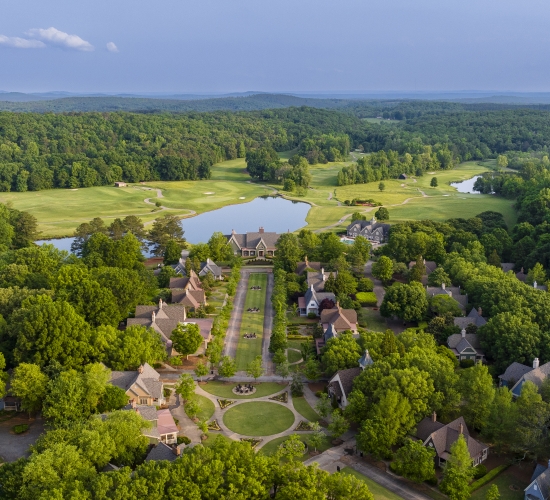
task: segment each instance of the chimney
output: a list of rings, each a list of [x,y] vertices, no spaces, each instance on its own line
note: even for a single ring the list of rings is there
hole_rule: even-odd
[[[466,330],[464,329],[462,329],[461,332],[461,337],[464,338],[465,338],[466,334]]]
[[[184,306],[183,309],[183,321],[186,321],[187,316],[186,315],[186,306]]]
[[[524,274],[524,269],[522,266],[520,273],[521,271],[521,274]]]
[[[533,284],[533,286],[536,290],[537,288],[537,281],[535,280]]]
[[[460,423],[459,428],[459,433],[462,434],[464,433],[464,427],[462,423]]]
[[[539,368],[539,358],[534,358],[533,363],[533,369],[535,369]]]
[[[182,455],[183,449],[185,445],[183,443],[178,445],[174,444],[173,443],[171,447],[174,454],[174,455],[178,456],[178,457]]]
[[[326,278],[324,268],[321,269],[322,281],[326,281]]]
[[[340,313],[341,310],[341,308],[339,302],[339,301],[337,301],[336,306],[336,307]]]
[[[444,284],[446,283],[442,283],[441,287],[443,291],[444,290],[445,290],[446,285]]]
[[[232,236],[234,234],[236,234],[235,230],[233,228],[231,231]]]
[[[152,323],[155,323],[156,316],[154,311],[153,310],[151,317]]]
[[[143,365],[140,365],[138,369],[138,373],[142,374],[143,372]]]
[[[163,307],[163,302],[161,297],[159,300],[159,309],[160,311]]]
[[[482,308],[480,307],[479,306],[478,311],[479,316],[482,316]]]
[[[262,227],[259,228],[259,233],[262,234],[264,233],[264,228]]]
[[[434,424],[437,420],[437,415],[435,411],[432,414],[431,419],[433,423],[434,421]]]
[[[310,266],[309,265],[307,254],[305,257],[305,262],[306,268]]]

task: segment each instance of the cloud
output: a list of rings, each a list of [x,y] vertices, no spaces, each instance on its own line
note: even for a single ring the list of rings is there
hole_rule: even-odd
[[[115,53],[120,51],[114,42],[108,42],[106,45],[107,51]]]
[[[47,46],[41,41],[37,40],[32,40],[16,37],[9,37],[4,35],[0,35],[0,46],[13,47],[11,48],[28,49],[43,48]]]
[[[46,29],[31,29],[26,34],[31,37],[47,44],[80,51],[93,51],[94,49],[93,45],[76,35],[71,35],[61,31],[53,27]]]

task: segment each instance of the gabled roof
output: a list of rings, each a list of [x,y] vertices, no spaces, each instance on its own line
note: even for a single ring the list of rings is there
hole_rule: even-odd
[[[308,289],[305,294],[305,301],[306,307],[313,300],[318,305],[325,299],[329,299],[336,302],[336,298],[334,294],[330,292],[316,292],[312,284]]]
[[[296,274],[300,276],[309,269],[313,270],[318,271],[320,272],[321,268],[321,263],[319,262],[308,262],[306,257],[306,261],[297,263],[296,272]]]
[[[211,259],[207,258],[207,261],[201,263],[201,269],[199,273],[200,276],[202,276],[209,272],[213,274],[215,276],[220,276],[222,275],[222,271],[220,267],[214,262]]]
[[[161,435],[171,433],[177,433],[178,429],[172,416],[169,409],[163,409],[157,411],[157,427]]]
[[[202,284],[200,280],[195,271],[191,270],[188,277],[178,278],[170,278],[169,289],[187,290],[202,290]]]
[[[318,272],[307,271],[307,284],[309,288],[313,285],[315,291],[320,291],[324,290],[326,280],[330,277],[331,273],[334,278],[336,278],[338,274],[337,271],[332,272],[329,272],[322,270]]]
[[[452,349],[456,349],[460,354],[465,348],[470,347],[476,350],[480,350],[480,342],[477,334],[465,334],[464,338],[461,334],[454,334],[449,336],[447,340],[448,347]]]
[[[351,224],[347,226],[347,232],[355,228],[358,232],[366,230],[368,232],[372,232],[378,229],[382,229],[383,233],[386,234],[388,233],[391,226],[390,224],[383,223],[377,222],[375,218],[368,221],[364,220],[354,220]]]
[[[459,326],[461,329],[465,329],[468,325],[473,324],[477,326],[478,328],[485,325],[487,323],[486,319],[482,317],[481,313],[481,309],[472,308],[469,314],[465,317],[458,317],[454,318],[454,322],[455,326]]]
[[[449,296],[459,303],[464,309],[468,303],[468,299],[467,295],[462,295],[460,292],[460,287],[445,286],[437,287],[431,287],[427,286],[426,289],[428,296],[445,295],[445,294]]]
[[[155,446],[151,450],[148,454],[145,460],[146,462],[151,461],[155,461],[164,460],[173,461],[177,459],[178,457],[172,448],[161,441],[160,443]]]
[[[550,497],[550,469],[541,465],[537,465],[530,484],[525,490],[526,491],[530,488],[533,483],[535,483],[540,491],[543,499],[546,500]]]
[[[533,368],[529,366],[517,362],[513,362],[506,370],[504,374],[498,376],[500,379],[507,382],[513,381],[516,382],[520,380],[525,374],[533,370]]]
[[[363,368],[371,365],[374,363],[369,353],[368,349],[366,349],[364,354],[363,355],[358,361],[361,368]]]
[[[243,234],[232,233],[231,235],[225,235],[228,239],[228,243],[232,241],[241,249],[256,249],[262,240],[265,247],[273,250],[280,236],[278,233],[272,232],[264,232],[263,230],[256,232],[250,232]]]
[[[171,299],[172,303],[196,309],[197,308],[204,304],[206,300],[206,296],[204,290],[181,290],[173,289]]]
[[[139,368],[139,370],[133,371],[112,371],[110,377],[110,383],[124,390],[125,392],[131,389],[135,385],[141,388],[141,390],[153,398],[162,399],[163,397],[163,385],[160,381],[160,374],[147,363],[146,363]]]
[[[329,384],[337,384],[337,375],[340,381],[341,391],[347,396],[351,393],[354,379],[361,374],[362,370],[358,367],[349,369],[341,370],[336,373],[329,382]]]
[[[526,381],[530,381],[534,383],[537,387],[540,387],[545,379],[550,375],[550,362],[549,362],[531,370],[523,375],[516,383],[512,388],[512,392],[515,396],[519,396],[523,385]]]
[[[325,343],[329,341],[331,339],[336,337],[336,332],[334,329],[334,325],[330,323],[324,334],[324,339]]]
[[[335,331],[355,330],[357,322],[357,314],[355,310],[351,309],[342,309],[339,305],[335,308],[331,309],[326,309],[321,312],[321,324],[333,324]]]

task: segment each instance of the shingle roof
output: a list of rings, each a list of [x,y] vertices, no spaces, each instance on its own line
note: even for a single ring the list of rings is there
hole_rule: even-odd
[[[505,373],[499,376],[500,379],[507,382],[512,382],[510,381],[516,382],[520,380],[526,373],[533,370],[533,368],[529,366],[517,362],[513,362],[506,370]]]
[[[157,411],[155,407],[151,406],[141,405],[137,405],[135,408],[136,412],[144,418],[142,419],[152,422],[152,421],[156,421],[158,418]]]
[[[157,427],[160,434],[177,433],[178,429],[173,418],[173,417],[168,409],[157,410]]]
[[[339,307],[332,309],[326,309],[321,312],[321,324],[334,324],[334,329],[338,332],[348,330],[353,330],[356,328],[357,320],[357,314],[355,310],[351,309],[343,309]]]
[[[336,375],[338,375],[340,380],[342,392],[347,396],[349,395],[352,389],[354,379],[361,374],[362,370],[358,367],[344,370],[339,370],[331,380],[334,384]]]
[[[364,354],[363,355],[358,361],[361,367],[365,367],[373,364],[374,363],[369,353],[368,349],[366,349]]]
[[[323,270],[318,272],[310,272],[312,271],[307,272],[307,284],[309,289],[313,285],[314,291],[323,291],[325,286],[325,282],[329,277],[331,275],[336,278],[338,273],[337,271],[333,272],[328,272]]]
[[[313,262],[306,261],[302,262],[297,262],[296,272],[300,277],[306,270],[311,269],[318,271],[322,270],[321,269],[321,263],[319,262]]]
[[[547,500],[550,495],[550,469],[547,469],[540,474],[539,474],[535,481],[544,499]]]
[[[447,340],[448,347],[452,349],[456,348],[458,352],[462,352],[465,348],[469,346],[477,350],[480,348],[480,342],[477,334],[466,334],[463,339],[462,334],[454,334],[449,336]]]
[[[336,333],[334,329],[334,325],[330,323],[324,334],[324,339],[325,343],[329,341],[331,339],[336,337]]]
[[[249,232],[245,234],[239,234],[235,233],[230,235],[226,235],[228,241],[232,238],[240,248],[256,249],[261,240],[267,248],[274,249],[277,242],[280,236],[278,233],[272,232]]]
[[[115,386],[127,391],[134,385],[138,385],[145,393],[149,394],[151,398],[162,399],[163,397],[163,385],[160,381],[160,376],[147,362],[139,368],[143,371],[135,370],[137,371],[111,371],[110,383]]]
[[[545,379],[550,375],[550,362],[542,365],[537,368],[533,368],[522,376],[516,383],[513,387],[512,391],[514,395],[519,396],[523,385],[526,381],[530,381],[534,383],[538,387],[540,387]]]
[[[445,288],[441,287],[431,287],[427,286],[426,289],[428,296],[445,295],[445,294],[451,297],[459,303],[464,309],[468,303],[468,299],[467,295],[461,295],[459,287],[446,286]]]
[[[305,304],[309,304],[312,299],[319,305],[323,300],[328,298],[334,302],[336,302],[336,298],[334,293],[328,292],[316,292],[312,284],[308,289],[305,294]]]
[[[151,449],[151,450],[144,461],[155,461],[164,460],[173,461],[177,459],[178,457],[174,452],[172,448],[164,443],[161,442]]]
[[[203,275],[209,272],[211,272],[214,276],[218,277],[222,275],[222,271],[220,267],[214,262],[211,259],[207,258],[207,261],[201,263],[201,269],[199,273],[199,275]]]

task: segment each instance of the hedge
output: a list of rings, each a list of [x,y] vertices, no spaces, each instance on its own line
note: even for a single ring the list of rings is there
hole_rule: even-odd
[[[362,306],[373,306],[373,307],[377,306],[377,298],[375,293],[373,292],[359,292],[357,293],[356,294],[356,299],[360,302]]]
[[[298,334],[296,335],[289,334],[288,336],[287,334],[287,339],[292,340],[312,340],[313,337],[309,335],[306,336]]]
[[[511,464],[504,464],[497,467],[489,472],[481,478],[474,482],[469,486],[470,493],[471,493],[478,489],[493,479],[503,471],[508,468]]]

